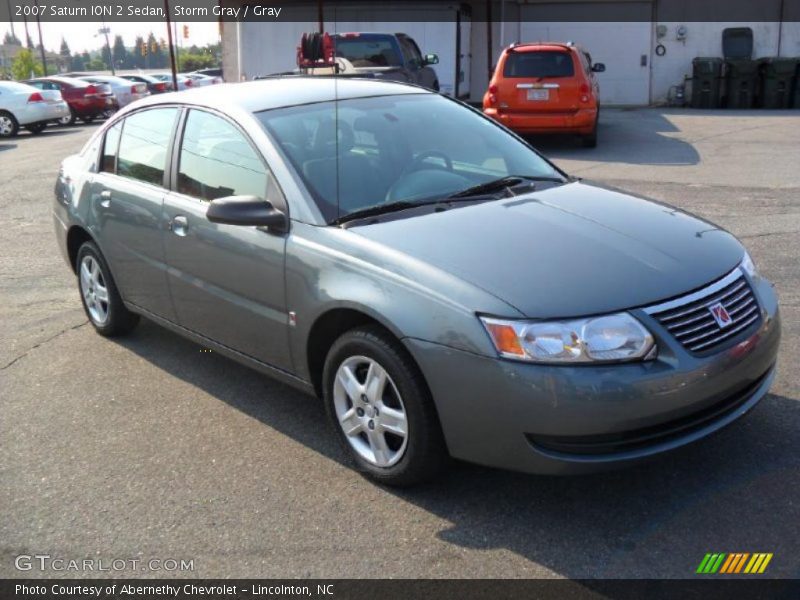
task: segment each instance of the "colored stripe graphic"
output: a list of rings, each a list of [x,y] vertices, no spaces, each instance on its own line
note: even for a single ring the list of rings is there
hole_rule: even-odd
[[[740,573],[751,574],[760,574],[764,573],[773,556],[773,553],[756,553],[752,554],[748,553],[707,553],[697,568],[695,573],[702,574],[736,574]]]

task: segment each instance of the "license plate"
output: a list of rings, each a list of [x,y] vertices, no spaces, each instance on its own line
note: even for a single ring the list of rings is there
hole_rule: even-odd
[[[529,89],[527,92],[527,99],[531,101],[545,101],[549,100],[549,89]]]

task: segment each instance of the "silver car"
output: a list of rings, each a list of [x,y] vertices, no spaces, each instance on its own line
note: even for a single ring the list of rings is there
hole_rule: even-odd
[[[56,185],[55,224],[59,246],[76,277],[84,308],[95,329],[105,337],[129,333],[141,315],[220,353],[322,398],[337,434],[358,468],[384,484],[411,484],[433,477],[450,458],[536,473],[576,473],[636,462],[708,436],[743,416],[765,396],[774,376],[780,331],[777,297],[736,237],[714,225],[670,206],[568,177],[512,133],[463,104],[415,86],[355,79],[287,77],[149,97],[124,109],[102,127],[78,154],[64,160]]]

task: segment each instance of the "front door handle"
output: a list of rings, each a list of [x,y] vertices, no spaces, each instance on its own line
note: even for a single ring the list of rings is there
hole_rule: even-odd
[[[100,194],[101,199],[100,202],[100,206],[104,208],[109,208],[111,201],[111,190],[103,190]]]
[[[188,224],[188,220],[185,216],[181,215],[177,215],[169,222],[169,229],[176,235],[184,238],[187,234]]]

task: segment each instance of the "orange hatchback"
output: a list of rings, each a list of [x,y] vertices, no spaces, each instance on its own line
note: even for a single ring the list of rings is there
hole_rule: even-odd
[[[599,112],[599,86],[595,73],[604,71],[606,66],[601,63],[592,64],[590,53],[571,43],[547,43],[513,44],[502,53],[483,101],[483,112],[517,133],[524,134],[553,133],[572,133],[581,135],[584,146],[593,147],[597,145],[597,127]]]

